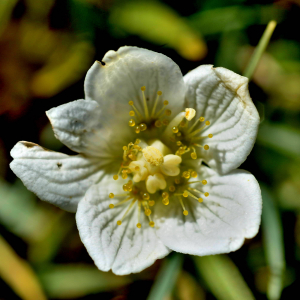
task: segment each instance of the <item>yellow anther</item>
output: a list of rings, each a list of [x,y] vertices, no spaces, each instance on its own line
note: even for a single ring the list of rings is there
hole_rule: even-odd
[[[143,85],[141,88],[142,91],[145,91],[146,89],[145,85],[144,87]]]
[[[148,202],[149,206],[154,206],[155,205],[155,201],[153,200],[151,200]]]
[[[180,179],[177,178],[174,180],[175,184],[180,184]]]
[[[122,150],[123,149],[125,151],[128,149],[127,146],[123,146]]]
[[[122,171],[122,178],[125,179],[128,177],[127,171],[123,170],[126,172],[123,173]]]
[[[210,195],[208,194],[210,193],[206,192],[204,193],[205,197],[208,197]]]
[[[118,178],[118,175],[114,175],[113,178],[115,180],[119,179]]]
[[[155,122],[155,126],[158,127],[158,128],[162,126],[162,122],[160,120],[156,120]]]
[[[205,185],[207,184],[207,180],[202,180],[202,184]]]
[[[151,214],[151,210],[150,209],[146,209],[145,211],[145,215],[148,216],[152,215]]]
[[[137,146],[140,142],[140,139],[136,139],[135,143]]]
[[[200,117],[199,120],[201,122],[202,122],[206,119],[204,117]]]
[[[165,106],[169,104],[169,103],[166,99],[163,103]]]
[[[172,129],[173,133],[177,133],[179,131],[177,126],[174,126]]]
[[[169,191],[172,192],[174,192],[176,190],[175,185],[174,187],[173,185],[169,187]]]
[[[197,155],[194,151],[192,154],[191,152],[191,158],[193,159],[197,159]]]
[[[138,126],[140,126],[140,130],[143,131],[145,131],[147,129],[147,125],[145,123],[142,123]]]
[[[197,176],[197,172],[193,171],[191,173],[191,177],[196,178]]]
[[[136,227],[139,228],[141,228],[143,226],[139,223],[137,223]]]
[[[162,123],[165,127],[166,126],[169,124],[169,120],[165,119],[162,121]]]
[[[134,104],[133,101],[130,101],[127,103],[131,106]]]
[[[181,132],[177,132],[179,133],[175,134],[179,137],[181,136]]]
[[[144,201],[145,200],[149,200],[150,198],[150,197],[149,193],[144,193],[143,196]]]
[[[140,133],[141,129],[140,131],[140,126],[136,126],[135,131],[137,134]]]
[[[109,196],[109,198],[112,198],[110,199],[114,198],[114,194],[112,193],[110,193]]]
[[[210,125],[210,121],[206,121],[205,124],[205,125],[209,126],[207,125]]]
[[[198,198],[198,202],[201,203],[203,202],[203,198]]]
[[[177,146],[181,146],[182,142],[181,144],[181,141],[177,141],[176,144]]]
[[[119,219],[117,222],[117,226],[118,224],[120,226],[122,223],[121,219],[120,221]]]
[[[123,186],[123,190],[126,191],[128,191],[129,188],[127,184],[124,184]]]
[[[170,116],[172,112],[171,111],[170,109],[166,109],[165,114],[165,115]]]
[[[188,211],[186,210],[184,210],[183,213],[183,215],[187,216],[188,215]]]
[[[131,116],[135,116],[135,112],[134,111],[130,111],[129,114]]]
[[[114,205],[113,204],[109,204],[109,208],[112,209],[114,208]]]
[[[130,119],[128,123],[130,127],[136,126],[135,125],[135,121],[132,119]]]
[[[185,190],[182,195],[184,196],[182,197],[188,197],[188,191]]]
[[[209,134],[208,137],[211,138],[213,137],[213,134]]]
[[[132,186],[133,185],[133,181],[131,180],[129,180],[127,184],[128,186]]]
[[[206,144],[204,147],[204,150],[208,150],[209,148],[208,144],[207,146]]]
[[[149,224],[150,227],[154,227],[155,223],[152,221],[150,221]]]
[[[191,174],[189,173],[191,172],[185,171],[182,173],[182,177],[187,178],[185,179],[189,179]]]
[[[164,198],[166,199],[162,199],[162,203],[165,205],[168,205],[169,203],[169,198]]]
[[[164,199],[169,198],[169,194],[167,192],[163,192],[162,195],[163,200]]]
[[[137,166],[133,169],[137,172],[140,171],[140,167],[138,166]]]
[[[157,95],[161,96],[159,95],[162,95],[162,93],[163,92],[159,91],[158,90]]]

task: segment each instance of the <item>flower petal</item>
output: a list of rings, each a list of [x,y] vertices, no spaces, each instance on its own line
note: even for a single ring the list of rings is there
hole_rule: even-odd
[[[128,113],[131,109],[128,103],[131,99],[139,111],[144,114],[143,100],[141,87],[146,86],[145,94],[149,111],[149,114],[151,114],[158,91],[162,92],[157,105],[156,112],[163,106],[163,100],[169,100],[168,108],[172,109],[172,116],[175,116],[183,107],[183,103],[186,89],[183,80],[182,74],[178,66],[169,58],[165,55],[144,49],[135,47],[129,47],[125,46],[120,48],[117,52],[113,51],[107,52],[103,59],[104,67],[100,62],[95,62],[88,72],[85,81],[85,90],[86,98],[96,100],[105,112],[113,117],[118,110],[118,120],[128,122]]]
[[[259,115],[249,95],[248,88],[248,79],[223,68],[214,68],[209,65],[203,65],[189,73],[183,78],[188,87],[188,91],[186,95],[187,101],[187,106],[196,109],[198,118],[202,116],[211,123],[201,132],[201,136],[207,136],[199,142],[210,146],[209,150],[199,149],[199,154],[209,166],[218,171],[219,173],[224,174],[236,168],[243,162],[249,154],[254,144],[257,133],[259,122]],[[207,138],[208,134],[213,134],[213,138]]]
[[[14,159],[10,165],[11,169],[23,182],[26,187],[37,195],[41,199],[51,203],[68,211],[75,212],[78,203],[92,184],[98,181],[104,173],[103,166],[105,162],[94,159],[86,158],[79,155],[71,156],[45,149],[36,144],[22,141],[16,144],[12,150],[11,155]]]
[[[199,188],[205,192],[209,192],[209,196],[204,198],[202,203],[191,197],[183,198],[183,202],[188,212],[188,216],[184,216],[178,199],[171,198],[169,206],[162,206],[154,212],[157,217],[155,221],[158,230],[158,235],[165,245],[171,249],[179,252],[197,255],[207,255],[230,252],[238,249],[243,243],[245,238],[251,238],[257,234],[259,228],[261,216],[262,204],[261,194],[259,186],[254,176],[247,172],[242,170],[235,170],[226,175],[221,176],[211,169],[202,166],[200,175],[199,177],[207,180],[208,184]],[[192,188],[198,188],[191,185]]]
[[[96,101],[84,100],[76,100],[51,109],[46,113],[52,125],[56,137],[63,143],[75,152],[82,153],[86,155],[106,159],[112,159],[119,154],[119,156],[122,155],[122,147],[127,141],[126,139],[130,134],[129,128],[113,120],[102,111]],[[116,132],[118,132],[117,139],[116,136]],[[114,143],[110,143],[113,139]]]
[[[111,192],[117,193],[122,191],[121,186],[109,179],[91,187],[86,194],[83,200],[79,203],[76,215],[76,219],[81,239],[98,268],[103,271],[108,271],[111,269],[116,275],[124,275],[141,271],[154,263],[156,259],[162,258],[170,252],[157,237],[155,229],[150,227],[147,222],[143,222],[144,215],[141,216],[141,228],[135,227],[138,222],[137,209],[137,203],[135,203],[132,209],[124,219],[121,225],[117,225],[117,221],[121,219],[130,203],[116,206],[112,209],[108,208],[110,203],[116,205],[119,201],[115,199],[109,199],[108,196]]]

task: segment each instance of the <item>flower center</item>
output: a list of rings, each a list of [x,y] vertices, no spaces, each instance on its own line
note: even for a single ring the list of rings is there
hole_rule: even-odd
[[[133,118],[129,120],[129,126],[134,128],[136,134],[143,132],[140,139],[136,139],[135,143],[131,142],[126,146],[123,146],[123,160],[117,175],[112,176],[114,180],[118,180],[120,174],[123,179],[132,178],[122,186],[124,193],[120,194],[108,194],[111,199],[123,197],[119,202],[109,204],[110,209],[111,208],[130,202],[122,218],[116,222],[120,226],[123,220],[134,206],[137,202],[138,216],[137,228],[141,228],[140,218],[142,209],[149,222],[149,226],[154,227],[154,223],[151,218],[152,211],[150,207],[154,206],[156,201],[161,200],[164,205],[168,206],[170,201],[179,201],[184,215],[188,216],[188,211],[185,206],[185,201],[189,198],[195,199],[200,203],[204,202],[202,196],[207,197],[210,195],[198,185],[206,186],[207,180],[194,180],[198,175],[195,170],[187,168],[183,161],[190,159],[185,154],[190,152],[190,157],[195,160],[197,158],[196,148],[202,148],[209,151],[209,146],[206,144],[202,145],[201,139],[212,138],[213,134],[203,135],[202,131],[210,125],[210,121],[205,121],[205,117],[201,117],[194,121],[197,112],[191,108],[186,108],[185,111],[180,113],[171,120],[161,118],[170,117],[172,111],[166,108],[169,102],[167,100],[161,101],[162,96],[162,92],[158,90],[152,109],[148,107],[147,100],[145,94],[146,88],[144,85],[141,89],[143,104],[143,110],[138,110],[133,101],[129,100],[129,104],[133,109],[128,114]],[[167,140],[171,141],[171,147],[173,151],[158,139],[162,135],[168,136]],[[160,129],[163,125],[168,127],[164,130]],[[156,109],[163,104],[160,109]]]

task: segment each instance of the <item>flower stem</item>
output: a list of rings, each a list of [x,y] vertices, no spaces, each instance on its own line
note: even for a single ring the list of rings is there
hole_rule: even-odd
[[[250,80],[257,66],[259,61],[269,42],[275,28],[277,24],[276,21],[273,20],[268,23],[267,27],[262,36],[255,50],[247,67],[243,75],[243,76],[248,77]]]

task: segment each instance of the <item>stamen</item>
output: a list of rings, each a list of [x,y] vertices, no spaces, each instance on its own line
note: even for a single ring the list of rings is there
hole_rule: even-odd
[[[133,101],[129,101],[128,103],[131,107],[132,105],[132,107],[136,113],[139,118],[142,119],[142,115],[134,105],[134,102]]]
[[[169,188],[170,193],[171,192],[174,192],[176,190],[175,186],[171,185]]]
[[[162,123],[165,127],[166,126],[169,124],[169,120],[165,119],[162,121]]]
[[[152,110],[151,117],[154,117],[156,108],[158,101],[160,95],[161,97],[162,93],[163,92],[159,91],[157,92],[157,96]]]
[[[191,158],[193,159],[197,159],[197,156],[196,151],[194,147],[192,147],[190,148],[194,151],[191,153]]]
[[[213,136],[213,134],[209,134],[208,137],[208,138],[212,138]]]
[[[129,114],[131,116],[135,116],[135,112],[134,111],[130,111]]]
[[[163,102],[164,106],[156,113],[156,117],[159,118],[162,116],[162,112],[166,109],[166,105],[167,106],[169,102],[166,100]]]
[[[203,145],[197,144],[192,144],[195,146],[200,148],[204,148],[204,150],[209,150],[209,146],[207,145],[201,146]]]
[[[188,211],[186,210],[184,205],[183,202],[182,198],[179,196],[178,196],[180,203],[183,209],[183,213],[186,217],[188,215]]]
[[[186,137],[187,138],[191,138],[200,132],[206,127],[210,125],[210,121],[206,121],[204,126],[203,126],[196,130],[192,132],[187,131],[189,132],[188,133]]]
[[[196,178],[198,176],[197,172],[193,171],[191,173],[191,177]]]
[[[146,87],[144,86],[142,87],[141,88],[141,89],[143,97],[143,101],[145,113],[145,117],[148,121],[149,118],[149,115],[147,103],[144,91],[146,90]]]
[[[160,120],[156,120],[155,122],[155,126],[158,128],[162,126],[162,122]]]
[[[173,134],[174,133],[178,133],[178,131],[179,131],[177,126],[174,126],[172,129]]]
[[[132,200],[131,204],[130,204],[125,213],[121,219],[122,220],[118,220],[117,222],[117,225],[121,225],[123,220],[131,209],[134,204],[137,200],[135,199],[133,200]]]
[[[127,202],[132,199],[134,198],[131,196],[130,196],[128,197],[114,205],[115,204],[109,204],[109,208],[111,208],[111,209],[115,207],[123,204]]]
[[[130,127],[134,127],[136,123],[135,123],[134,119],[130,119],[128,123],[128,124]]]
[[[140,126],[136,126],[135,131],[137,134],[140,133],[141,129],[140,130]]]
[[[150,205],[148,206],[154,206],[155,205],[155,201],[153,200],[149,200],[148,204]]]
[[[114,198],[114,194],[112,193],[110,193],[109,196],[109,198],[112,198],[110,199]]]
[[[136,226],[138,227],[136,228],[141,228],[140,218],[141,210],[141,201],[138,201],[138,222]]]
[[[145,131],[147,129],[147,125],[144,123],[142,123],[138,126],[140,127],[140,131]]]

